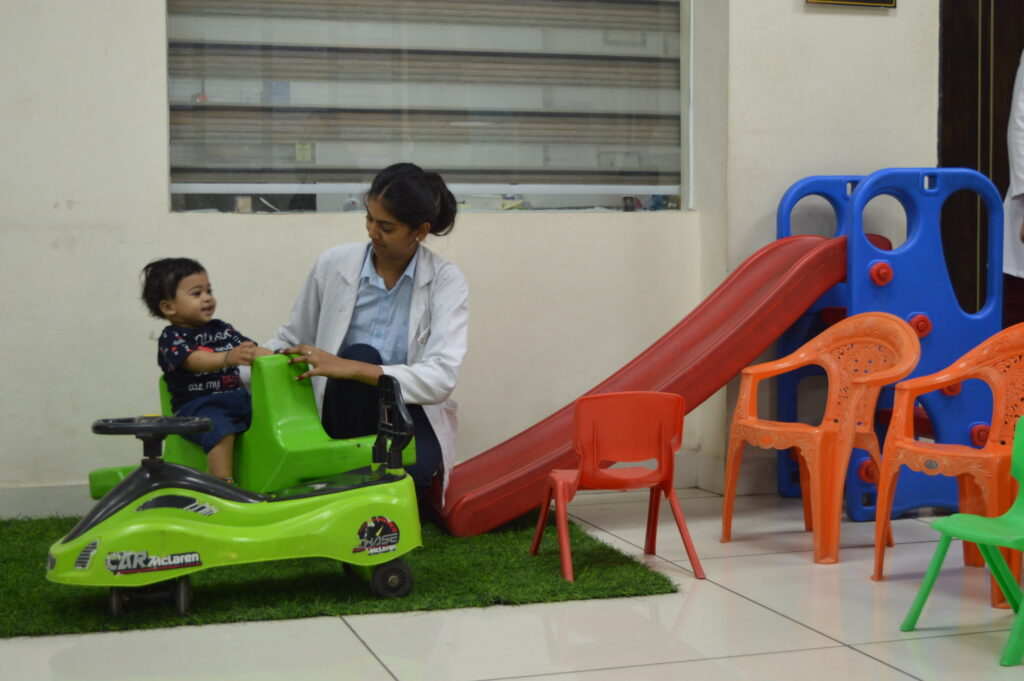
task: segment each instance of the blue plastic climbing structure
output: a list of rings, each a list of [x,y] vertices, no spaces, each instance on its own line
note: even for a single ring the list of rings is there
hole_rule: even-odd
[[[778,356],[790,353],[826,327],[828,316],[875,311],[886,311],[907,320],[920,335],[922,357],[912,376],[926,375],[942,369],[1001,328],[1002,286],[1002,204],[997,190],[987,178],[974,170],[955,168],[884,169],[867,176],[813,176],[797,182],[782,196],[777,213],[777,238],[791,237],[791,218],[795,205],[808,196],[824,198],[836,212],[836,237],[847,237],[847,279],[830,290],[778,340]],[[986,300],[976,313],[965,312],[957,299],[942,250],[941,209],[952,194],[966,190],[977,194],[987,210]],[[969,445],[991,416],[992,402],[988,387],[976,381],[967,381],[957,396],[938,392],[922,395],[920,402],[932,426],[936,441]],[[924,507],[957,508],[956,479],[906,471],[900,475],[893,508],[894,517]],[[870,200],[883,195],[898,200],[906,214],[907,240],[893,249],[864,232],[864,211]],[[856,449],[850,461],[845,494],[847,514],[854,521],[875,519],[875,485],[863,473],[867,453]],[[781,377],[777,385],[777,413],[780,420],[796,421],[798,385],[811,371]],[[786,451],[779,453],[778,488],[783,497],[800,495],[798,465]],[[891,402],[891,395],[882,394],[881,409]]]

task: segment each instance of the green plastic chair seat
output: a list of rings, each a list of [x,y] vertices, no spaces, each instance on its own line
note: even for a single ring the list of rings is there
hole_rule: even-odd
[[[1024,525],[1019,518],[1007,518],[1006,515],[990,518],[972,514],[958,514],[953,515],[938,519],[932,523],[932,527],[938,531],[956,538],[994,546],[999,546],[1019,550],[1024,550]]]
[[[952,539],[957,538],[977,544],[992,575],[1015,614],[1013,626],[1000,658],[1000,665],[1007,666],[1020,664],[1024,655],[1024,615],[1021,611],[1022,591],[1001,550],[1024,550],[1024,495],[1017,494],[1016,499],[1006,512],[996,517],[987,517],[971,514],[956,514],[934,521],[931,526],[940,533],[940,540],[914,600],[900,628],[903,631],[913,631],[940,571]],[[1018,419],[1015,429],[1011,463],[1011,474],[1018,486],[1024,479],[1024,419]],[[1014,563],[1020,560],[1020,553],[1013,553]]]

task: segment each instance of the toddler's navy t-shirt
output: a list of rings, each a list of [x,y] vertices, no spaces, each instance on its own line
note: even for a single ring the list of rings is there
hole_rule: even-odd
[[[230,325],[222,320],[215,319],[196,330],[173,325],[166,326],[158,341],[158,364],[163,371],[172,400],[172,409],[176,412],[186,403],[199,397],[242,388],[242,383],[237,367],[229,367],[221,371],[194,373],[179,366],[191,353],[199,351],[226,352],[249,340]]]

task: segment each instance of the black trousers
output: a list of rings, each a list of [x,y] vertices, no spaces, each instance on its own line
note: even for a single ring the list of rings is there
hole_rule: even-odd
[[[1003,318],[1002,329],[1024,322],[1024,279],[1003,273]]]
[[[377,430],[378,408],[377,387],[354,380],[328,379],[323,400],[322,422],[328,435],[336,440],[375,434]],[[418,494],[424,494],[430,489],[434,476],[442,472],[442,457],[440,445],[421,405],[406,404],[415,424],[416,463],[406,469],[416,485]],[[364,344],[355,344],[338,350],[338,357],[379,365],[383,363],[379,352],[371,346]]]

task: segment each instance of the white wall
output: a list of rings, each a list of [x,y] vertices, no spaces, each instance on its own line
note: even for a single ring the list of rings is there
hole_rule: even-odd
[[[692,128],[690,145],[692,161],[691,204],[699,208],[701,217],[700,296],[705,298],[725,277],[729,197],[727,166],[729,135],[728,107],[729,57],[729,3],[712,0],[694,0],[690,17],[692,48],[691,108]],[[693,460],[697,486],[714,491],[722,491],[724,476],[724,440],[720,437],[702,442],[704,448]],[[720,390],[706,402],[703,410],[688,420],[687,431],[699,422],[703,431],[711,433],[724,433],[729,425],[725,390]]]
[[[6,358],[0,394],[0,515],[84,507],[59,503],[61,484],[88,506],[80,486],[90,468],[134,462],[141,452],[132,438],[100,437],[88,431],[92,419],[157,411],[155,337],[162,323],[148,317],[138,298],[138,270],[153,257],[194,255],[208,267],[219,299],[219,314],[256,339],[266,338],[287,315],[299,285],[318,253],[333,243],[363,238],[361,215],[267,215],[171,214],[168,209],[165,26],[163,3],[155,0],[63,0],[44,3],[7,3],[0,7],[0,118],[4,123],[0,176],[6,199],[1,226],[2,307],[9,331],[0,339],[0,353]],[[462,267],[471,287],[471,347],[455,397],[462,404],[460,458],[470,457],[551,413],[608,376],[661,335],[700,300],[694,254],[700,250],[699,220],[695,213],[514,214],[469,213],[460,217],[453,235],[429,244]],[[688,443],[701,436],[697,427],[688,433]]]
[[[695,0],[694,200],[701,213],[620,214],[466,214],[450,237],[433,245],[464,269],[471,285],[471,349],[456,396],[462,406],[461,458],[471,456],[557,409],[631,359],[692,308],[741,259],[772,238],[775,202],[791,182],[811,173],[864,172],[889,165],[934,164],[936,99],[937,3],[904,1],[896,11],[808,8],[799,0]],[[90,468],[134,461],[139,449],[131,439],[91,435],[88,424],[95,418],[156,410],[155,335],[161,324],[147,317],[138,299],[137,272],[153,257],[177,254],[198,256],[209,269],[220,299],[220,314],[254,337],[265,338],[284,317],[315,254],[333,243],[362,236],[359,216],[185,215],[168,212],[165,11],[160,0],[53,0],[0,4],[0,153],[0,182],[6,199],[0,221],[4,368],[0,389],[0,515],[88,508],[79,486]],[[715,487],[721,468],[724,397],[688,418],[682,481]],[[60,507],[62,484],[76,501]],[[772,480],[767,468],[757,479]]]
[[[729,271],[775,237],[775,212],[779,198],[794,181],[811,175],[866,174],[885,167],[935,166],[937,159],[938,63],[939,2],[906,0],[893,9],[825,5],[809,6],[802,0],[729,0],[727,21],[718,16],[724,11],[718,0],[695,0],[695,22],[702,16],[728,35],[728,78],[721,85],[728,92],[725,213],[726,263]],[[890,236],[898,244],[906,237],[906,218],[896,201],[883,197],[870,203],[865,215],[865,229]],[[775,453],[755,450],[745,458],[740,492],[774,492]],[[824,203],[809,199],[798,204],[792,218],[796,233],[817,233],[834,228],[834,216],[819,214]],[[703,465],[701,470],[720,477],[724,468],[721,461]],[[718,491],[722,482],[703,477],[700,486]],[[721,96],[704,88],[696,90],[695,99]],[[695,128],[695,144],[701,139],[701,128]],[[705,204],[698,199],[697,204],[705,215]]]
[[[934,166],[937,159],[938,63],[938,2],[906,0],[893,9],[820,5],[808,6],[804,0],[731,0],[729,15],[728,267],[733,269],[755,249],[774,239],[775,209],[779,198],[794,181],[815,174],[866,174],[885,167]],[[889,229],[883,217],[867,228]]]

